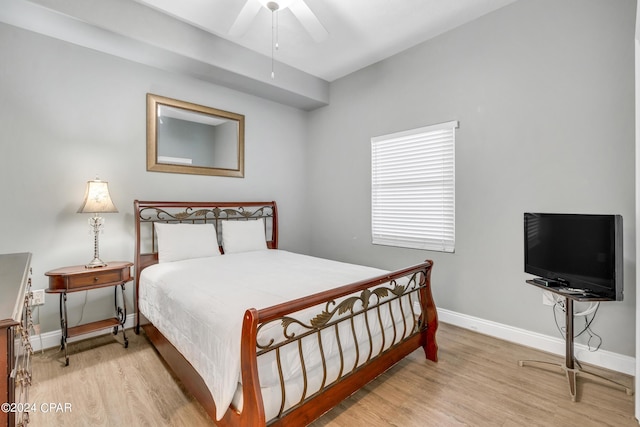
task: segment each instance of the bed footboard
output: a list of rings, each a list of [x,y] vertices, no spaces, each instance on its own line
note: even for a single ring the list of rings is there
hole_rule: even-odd
[[[244,318],[242,345],[242,374],[244,405],[241,416],[252,414],[246,425],[266,425],[298,426],[308,424],[419,347],[423,348],[428,359],[437,361],[437,345],[435,337],[438,323],[436,310],[430,288],[431,260],[425,263],[373,279],[356,283],[262,310],[248,309]],[[277,370],[278,385],[262,384],[262,388],[279,389],[279,402],[262,400],[260,370],[269,364],[259,362],[266,357]],[[311,340],[318,345],[320,355],[315,357],[306,351]],[[292,379],[287,376],[286,367],[294,364],[300,373]],[[299,317],[298,313],[306,313],[311,309],[315,314]]]

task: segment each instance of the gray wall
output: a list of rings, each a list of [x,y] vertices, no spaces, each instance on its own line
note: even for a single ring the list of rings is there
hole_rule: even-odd
[[[0,253],[29,251],[33,253],[33,288],[47,288],[44,272],[61,266],[84,264],[93,257],[93,239],[87,226],[88,214],[77,214],[87,181],[97,176],[108,181],[118,214],[106,214],[105,230],[101,237],[101,257],[105,260],[132,260],[134,244],[133,225],[133,200],[277,200],[283,223],[280,236],[281,248],[301,252],[308,250],[308,228],[304,220],[307,117],[303,111],[190,78],[162,71],[39,35],[0,23],[0,97]],[[146,172],[146,96],[148,92],[243,114],[246,118],[246,136],[245,179],[150,172]],[[112,314],[112,290],[89,291],[83,322]],[[34,314],[41,319],[43,332],[59,329],[57,297],[48,294],[46,305]],[[79,322],[84,296],[77,293],[69,297],[70,325]],[[132,304],[130,284],[127,295]]]
[[[314,225],[311,231],[311,254],[393,269],[429,258],[434,260],[433,285],[435,301],[440,308],[552,336],[558,336],[551,309],[541,303],[540,290],[524,283],[529,276],[523,273],[523,211],[619,213],[624,217],[625,301],[602,304],[592,328],[604,338],[602,348],[625,355],[634,355],[635,280],[634,133],[634,0],[523,0],[331,84],[330,105],[311,112],[309,162],[310,210]],[[374,246],[370,236],[370,137],[451,120],[459,120],[456,145],[456,252],[452,254]]]

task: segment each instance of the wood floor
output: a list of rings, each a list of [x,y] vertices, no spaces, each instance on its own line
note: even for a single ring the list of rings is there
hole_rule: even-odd
[[[417,351],[315,422],[312,427],[397,426],[401,427],[422,426],[639,426],[634,417],[634,398],[620,389],[582,376],[578,381],[578,402],[572,402],[569,396],[567,380],[560,370],[517,366],[518,359],[539,359],[562,362],[561,358],[442,323],[438,335],[440,361],[436,363],[425,360],[422,350]],[[121,337],[104,336],[70,345],[70,366],[63,367],[61,354],[55,350],[35,354],[33,365],[33,384],[29,401],[36,404],[37,411],[31,414],[31,426],[214,426],[201,407],[181,388],[143,335],[137,336],[130,332],[128,350],[120,344]],[[601,374],[632,387],[633,379],[622,374],[593,369]]]

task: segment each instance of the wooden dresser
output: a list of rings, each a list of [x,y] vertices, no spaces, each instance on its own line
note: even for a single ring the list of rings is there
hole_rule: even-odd
[[[31,359],[32,349],[29,336],[29,332],[32,327],[31,310],[31,270],[30,266],[31,258],[31,253],[0,254],[0,404],[2,408],[0,412],[0,427],[11,426],[23,426],[29,423],[28,402],[28,392],[31,381]]]

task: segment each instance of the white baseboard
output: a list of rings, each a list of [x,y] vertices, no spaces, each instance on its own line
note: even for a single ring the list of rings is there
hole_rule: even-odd
[[[519,344],[561,356],[565,356],[565,342],[560,338],[553,337],[466,315],[444,309],[438,309],[438,316],[440,321]],[[582,362],[634,376],[635,372],[635,358],[603,350],[591,353],[586,346],[581,344],[575,344],[575,357]],[[59,330],[31,336],[31,341],[34,351],[56,347],[60,346],[61,332]],[[112,327],[103,330],[95,331],[79,337],[72,338],[67,342],[72,342],[105,334],[112,332]],[[125,323],[125,328],[133,328],[135,319],[135,314],[129,314]]]
[[[470,316],[443,309],[438,309],[438,317],[440,321],[498,338],[554,354],[564,356],[566,345],[563,339],[549,336]],[[574,344],[574,356],[582,362],[608,369],[635,376],[635,358],[603,350],[592,352],[584,344]]]
[[[33,351],[36,352],[45,349],[60,347],[62,335],[60,330],[43,333],[38,335],[32,335],[30,340],[32,345]],[[69,338],[67,342],[70,343],[106,334],[112,332],[114,328],[110,327],[101,330],[97,330],[77,337]],[[126,319],[124,327],[128,329],[133,327],[135,323],[135,314],[129,314]]]

